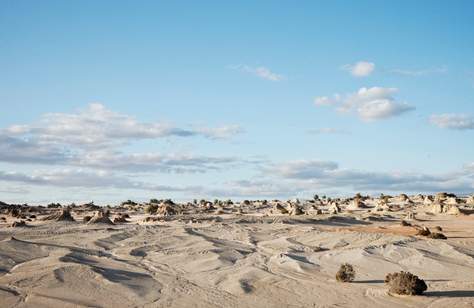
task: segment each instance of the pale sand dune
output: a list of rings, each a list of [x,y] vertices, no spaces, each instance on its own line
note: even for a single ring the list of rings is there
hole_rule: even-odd
[[[130,223],[112,225],[102,224],[85,224],[78,221],[88,212],[72,211],[76,222],[56,222],[37,220],[29,222],[27,228],[9,228],[10,219],[0,227],[0,307],[349,307],[474,307],[474,216],[429,215],[420,207],[413,225],[441,226],[449,240],[437,240],[416,236],[417,227],[400,225],[400,219],[406,216],[405,210],[372,216],[370,208],[337,216],[323,215],[266,215],[269,207],[253,208],[249,206],[244,211],[246,215],[233,214],[195,213],[189,208],[184,216],[163,217],[166,221],[143,223],[145,215],[141,212],[130,211]],[[386,274],[400,270],[409,271],[424,279],[428,285],[428,291],[422,296],[402,297],[389,295],[383,281]],[[350,262],[356,270],[356,280],[351,283],[338,283],[335,274],[341,263]],[[231,207],[225,212],[233,213]]]

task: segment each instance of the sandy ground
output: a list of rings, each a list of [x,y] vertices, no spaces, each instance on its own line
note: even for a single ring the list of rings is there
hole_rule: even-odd
[[[0,307],[307,307],[474,307],[474,215],[431,215],[420,213],[412,223],[430,227],[441,226],[448,240],[436,240],[414,235],[417,230],[412,227],[399,225],[404,211],[380,215],[372,215],[365,211],[333,215],[307,215],[295,216],[262,214],[257,211],[244,214],[202,214],[149,223],[143,223],[144,213],[131,213],[130,223],[111,225],[87,225],[81,222],[57,222],[37,220],[22,228],[6,227],[10,220],[0,225]],[[385,274],[401,270],[410,271],[426,281],[429,290],[422,296],[389,296],[384,280]],[[343,262],[350,262],[356,270],[356,280],[350,284],[335,281],[335,273]],[[81,214],[74,213],[76,220],[81,221]]]

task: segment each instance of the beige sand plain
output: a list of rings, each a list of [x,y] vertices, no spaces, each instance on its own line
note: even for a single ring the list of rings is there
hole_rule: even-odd
[[[75,207],[71,212],[76,221],[45,221],[40,218],[59,210],[49,208],[34,214],[38,217],[27,222],[27,227],[9,227],[17,219],[3,213],[5,220],[0,225],[0,307],[289,307],[474,307],[474,217],[466,204],[462,214],[431,213],[431,207],[422,203],[406,206],[391,202],[391,210],[373,211],[377,200],[366,201],[367,207],[350,211],[342,209],[340,214],[328,214],[329,205],[319,204],[320,212],[314,211],[315,205],[302,203],[305,214],[294,216],[277,213],[274,204],[251,203],[227,205],[215,210],[199,210],[191,208],[176,215],[166,216],[144,214],[143,206],[112,208],[110,218],[114,217],[120,212],[129,214],[128,222],[113,224],[86,224],[82,222],[83,216],[93,212]],[[402,270],[412,272],[427,282],[428,289],[423,296],[398,296],[388,294],[384,280],[385,274]],[[355,282],[350,283],[336,282],[335,274],[341,263],[350,262],[356,270]],[[415,235],[419,229],[415,226],[441,227],[448,240],[439,240]],[[406,217],[408,211],[415,213],[416,219],[409,221],[414,226],[403,226],[399,223]],[[155,217],[155,221],[144,222],[146,217]]]

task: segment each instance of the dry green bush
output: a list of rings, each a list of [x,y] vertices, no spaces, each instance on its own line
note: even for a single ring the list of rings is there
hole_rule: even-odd
[[[417,276],[412,274],[408,272],[402,272],[388,274],[385,279],[385,283],[389,284],[389,292],[394,294],[407,295],[420,295],[427,290],[427,286],[425,282]]]
[[[355,276],[355,272],[353,266],[350,264],[346,263],[341,265],[337,273],[336,274],[336,280],[340,282],[351,282],[354,280]]]

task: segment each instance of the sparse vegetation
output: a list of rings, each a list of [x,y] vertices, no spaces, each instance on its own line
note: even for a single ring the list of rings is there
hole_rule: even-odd
[[[152,203],[148,204],[145,208],[145,213],[150,214],[156,214],[159,208],[159,205],[156,203]]]
[[[355,276],[355,272],[353,266],[350,264],[346,263],[341,265],[337,273],[336,274],[336,280],[340,282],[351,282],[354,280]]]
[[[130,205],[133,206],[137,205],[137,203],[131,200],[128,200],[121,203],[122,206]]]
[[[425,282],[417,276],[411,273],[401,271],[403,272],[388,274],[385,279],[385,283],[389,284],[389,292],[394,294],[407,295],[420,295],[427,290],[427,286]]]
[[[428,237],[434,239],[447,239],[447,238],[444,234],[435,232],[430,234],[429,233]]]

